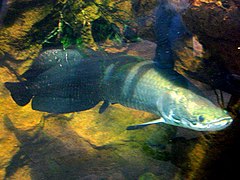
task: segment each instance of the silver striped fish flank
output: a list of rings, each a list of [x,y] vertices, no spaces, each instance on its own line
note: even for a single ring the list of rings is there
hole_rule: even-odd
[[[141,62],[137,62],[123,68],[117,66],[110,71],[105,72],[105,77],[108,76],[108,80],[103,82],[104,95],[103,96],[105,101],[116,103],[117,102],[125,106],[153,113],[161,117],[160,119],[137,125],[130,126],[126,129],[131,130],[138,129],[153,124],[164,123],[187,128],[199,131],[214,131],[223,129],[232,123],[232,118],[227,113],[227,112],[218,107],[209,100],[193,92],[187,88],[188,84],[187,80],[182,76],[174,72],[167,69],[160,69],[156,67],[154,62],[146,61]]]

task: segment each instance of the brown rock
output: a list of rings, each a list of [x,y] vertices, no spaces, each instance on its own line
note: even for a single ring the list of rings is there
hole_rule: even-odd
[[[200,1],[196,0],[191,8],[188,9],[183,16],[185,22],[190,31],[198,36],[199,40],[203,45],[208,52],[213,56],[218,57],[216,61],[224,65],[231,73],[240,74],[240,52],[239,48],[240,44],[240,23],[239,19],[240,15],[239,4],[232,0],[225,2],[217,1],[213,1],[207,2],[202,0]]]

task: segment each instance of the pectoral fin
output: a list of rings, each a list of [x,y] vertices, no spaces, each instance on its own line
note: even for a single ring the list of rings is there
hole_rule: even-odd
[[[111,105],[115,104],[117,103],[112,103],[106,100],[106,102],[105,100],[99,109],[99,113],[102,114],[104,112],[105,112],[106,109]]]
[[[104,101],[99,110],[100,115],[101,114],[107,109],[110,104],[110,102],[108,101]]]
[[[157,124],[165,122],[166,121],[162,118],[152,121],[144,123],[131,126],[129,126],[128,125],[127,130],[133,130],[140,129],[153,124]]]

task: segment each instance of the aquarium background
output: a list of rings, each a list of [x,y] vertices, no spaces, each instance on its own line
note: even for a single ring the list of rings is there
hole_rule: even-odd
[[[12,99],[8,90],[4,87],[4,83],[21,80],[20,74],[26,71],[42,50],[54,48],[75,48],[81,50],[84,55],[91,58],[92,52],[96,51],[107,56],[107,52],[112,53],[123,53],[151,60],[155,57],[157,42],[155,23],[160,0],[76,0],[59,0],[53,1],[41,0],[1,0],[0,15],[0,148],[0,179],[110,179],[114,180],[129,179],[149,180],[154,179],[228,179],[239,176],[238,169],[240,128],[239,124],[240,102],[239,98],[240,92],[240,21],[239,0],[222,1],[210,0],[194,0],[190,2],[173,0],[168,1],[175,4],[187,28],[193,35],[193,39],[184,38],[174,49],[178,57],[174,68],[193,82],[213,101],[220,106],[227,109],[234,120],[231,126],[219,132],[199,132],[163,124],[149,127],[134,131],[126,131],[127,126],[157,119],[155,115],[146,112],[124,107],[118,104],[111,105],[102,115],[98,112],[102,102],[94,108],[84,111],[58,115],[32,110],[30,103],[23,107],[16,105]]]

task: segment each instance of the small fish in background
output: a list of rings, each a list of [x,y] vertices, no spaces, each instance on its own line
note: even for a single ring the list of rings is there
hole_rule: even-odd
[[[36,110],[59,114],[86,110],[96,106],[100,101],[104,101],[98,112],[103,113],[112,103],[118,103],[124,106],[152,113],[160,117],[160,119],[141,124],[130,126],[126,129],[131,130],[138,129],[153,124],[165,123],[198,131],[215,131],[223,129],[230,125],[232,120],[228,113],[203,96],[185,77],[173,70],[175,54],[172,47],[177,40],[189,35],[176,11],[168,8],[169,4],[161,4],[159,17],[161,28],[156,30],[159,34],[157,39],[158,45],[154,61],[147,61],[137,57],[125,55],[114,55],[110,54],[105,56],[93,54],[94,58],[89,57],[85,57],[78,50],[72,49],[63,50],[59,49],[54,49],[45,51],[40,54],[39,58],[35,60],[29,70],[21,76],[27,80],[20,82],[6,82],[5,85],[10,92],[13,99],[18,105],[23,106],[27,104],[32,100],[32,108]],[[163,1],[165,3],[169,1]]]

